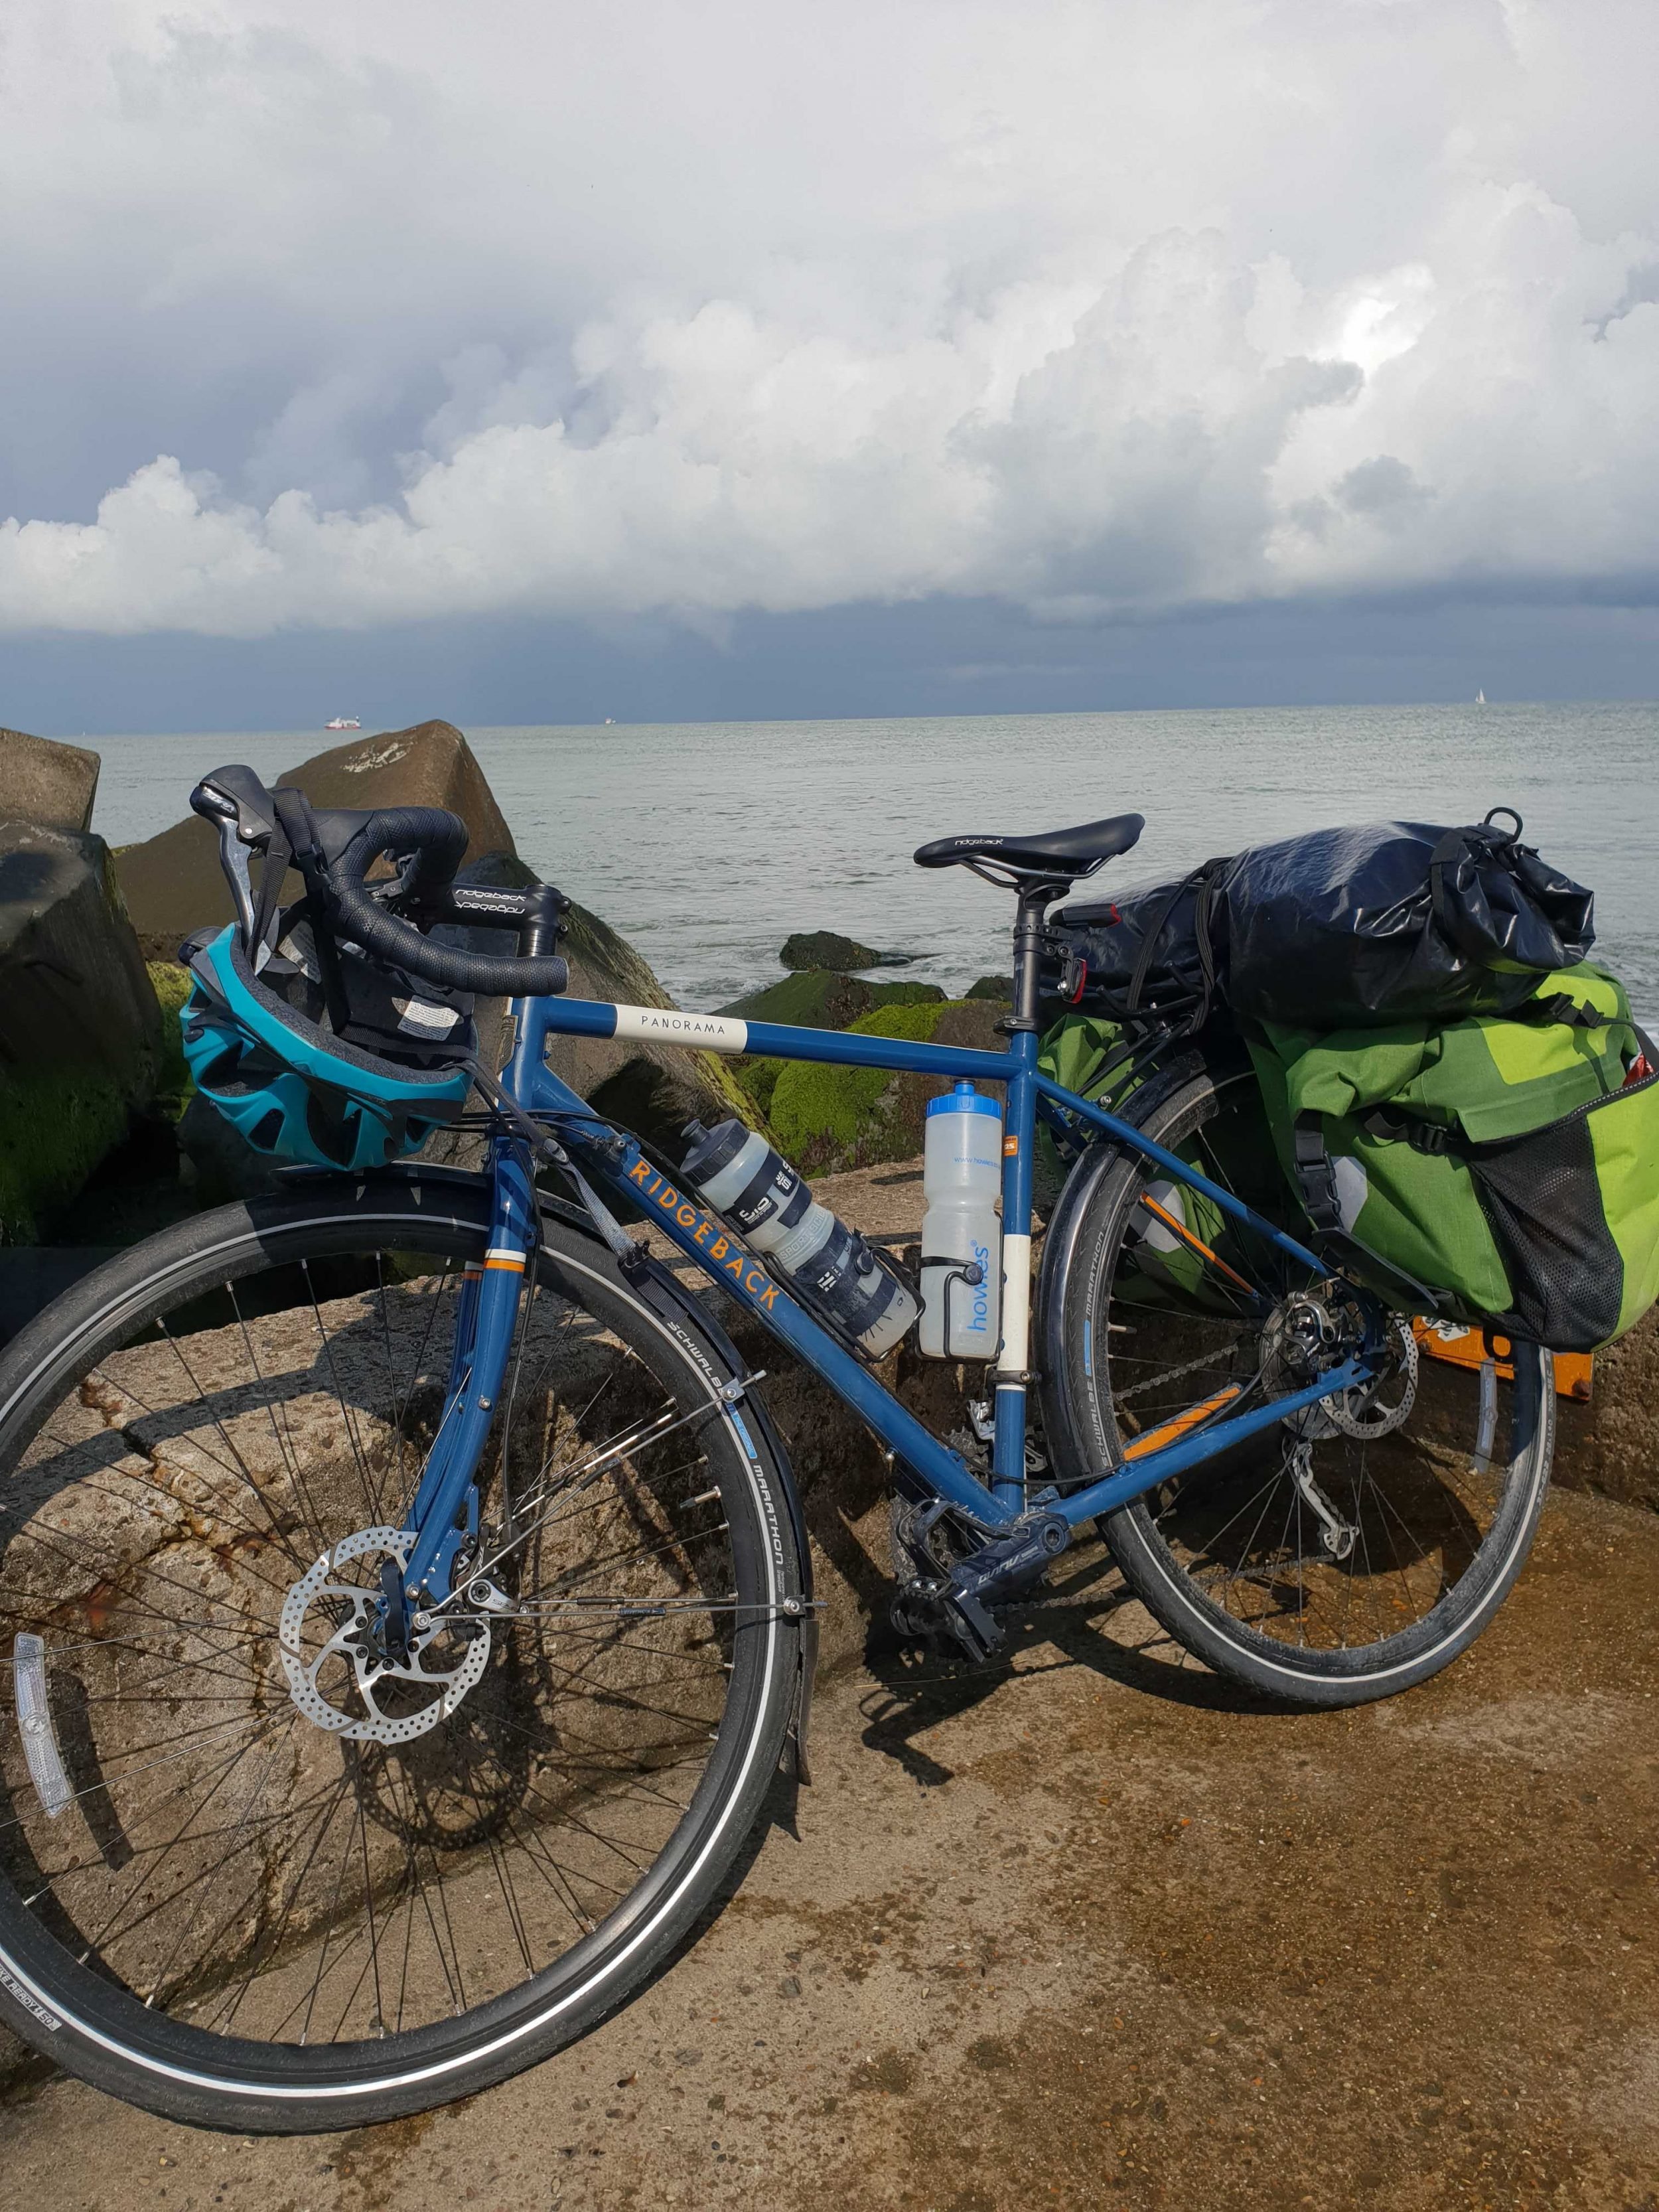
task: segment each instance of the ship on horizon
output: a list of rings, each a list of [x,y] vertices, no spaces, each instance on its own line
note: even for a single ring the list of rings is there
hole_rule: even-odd
[[[324,725],[326,731],[352,731],[360,729],[362,726],[360,718],[337,716]]]

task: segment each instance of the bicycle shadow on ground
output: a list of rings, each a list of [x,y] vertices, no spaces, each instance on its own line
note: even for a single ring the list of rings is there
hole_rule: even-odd
[[[862,1740],[868,1747],[897,1761],[920,1786],[935,1789],[954,1779],[954,1771],[933,1757],[917,1739],[983,1705],[1000,1690],[1030,1676],[1081,1668],[1138,1692],[1197,1709],[1232,1713],[1289,1711],[1282,1702],[1231,1684],[1206,1670],[1146,1615],[1103,1550],[1079,1560],[1072,1574],[1050,1583],[1029,1608],[1012,1607],[1002,1617],[1007,1640],[992,1659],[979,1664],[902,1641],[884,1622],[872,1623],[864,1663],[878,1684],[860,1700],[866,1721]]]
[[[971,1712],[1004,1689],[1031,1676],[1080,1668],[1133,1691],[1196,1709],[1229,1713],[1286,1713],[1295,1710],[1279,1700],[1249,1692],[1208,1672],[1144,1613],[1121,1579],[1103,1545],[1085,1540],[1067,1560],[1070,1571],[1048,1582],[1037,1601],[1004,1615],[1008,1639],[993,1660],[978,1666],[902,1641],[888,1624],[884,1601],[872,1613],[862,1664],[873,1682],[860,1697],[865,1747],[896,1762],[920,1787],[941,1788],[956,1776],[918,1741],[941,1724]],[[775,1829],[799,1844],[801,1782],[787,1750],[743,1846],[707,1905],[641,1990],[652,1988],[700,1943],[737,1895]],[[822,1721],[813,1733],[822,1744]]]

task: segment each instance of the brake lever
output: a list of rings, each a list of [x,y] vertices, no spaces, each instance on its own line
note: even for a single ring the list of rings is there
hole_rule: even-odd
[[[236,911],[245,950],[252,953],[255,917],[255,902],[247,848],[240,836],[238,811],[234,802],[208,784],[203,784],[192,794],[191,807],[199,815],[214,822],[218,832],[221,866],[227,880]]]

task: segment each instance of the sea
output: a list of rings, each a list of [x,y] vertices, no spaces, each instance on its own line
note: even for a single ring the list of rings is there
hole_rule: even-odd
[[[1522,815],[1527,842],[1596,894],[1597,955],[1625,979],[1638,1015],[1659,1024],[1659,702],[1176,710],[818,721],[484,727],[466,732],[526,862],[634,941],[681,1006],[709,1010],[781,976],[780,948],[791,933],[826,927],[913,961],[906,974],[957,990],[1009,968],[1010,898],[960,870],[919,871],[910,859],[915,846],[942,835],[1046,830],[1133,810],[1146,817],[1139,844],[1089,886],[1129,890],[1255,843],[1328,823],[1395,818],[1443,823],[1476,821],[1499,805]],[[271,780],[331,742],[313,730],[89,738],[103,761],[94,825],[112,845],[143,840],[179,817],[198,775],[237,760]]]

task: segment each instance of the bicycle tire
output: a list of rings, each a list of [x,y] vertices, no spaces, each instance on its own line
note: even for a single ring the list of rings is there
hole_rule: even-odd
[[[17,1757],[18,1731],[6,1729],[3,1801],[0,1807],[6,1846],[0,1850],[0,2015],[23,2037],[68,2069],[125,2100],[180,2121],[239,2132],[310,2132],[390,2119],[474,2093],[548,2056],[592,2027],[649,1979],[716,1897],[760,1810],[777,1767],[793,1704],[799,1650],[800,1581],[787,1498],[788,1473],[777,1457],[763,1421],[744,1420],[740,1406],[721,1395],[733,1376],[712,1339],[699,1328],[693,1315],[654,1304],[635,1291],[604,1246],[551,1218],[546,1224],[535,1278],[539,1294],[557,1302],[557,1311],[583,1316],[562,1341],[579,1345],[583,1357],[609,1361],[607,1374],[613,1370],[638,1392],[659,1393],[665,1408],[678,1409],[681,1431],[696,1441],[688,1465],[707,1469],[711,1495],[719,1492],[705,1515],[724,1514],[725,1521],[704,1545],[710,1557],[726,1559],[737,1579],[729,1624],[716,1620],[714,1606],[687,1601],[688,1612],[708,1613],[708,1632],[653,1628],[656,1642],[631,1627],[599,1638],[611,1656],[609,1676],[578,1643],[576,1660],[550,1677],[564,1701],[556,1711],[573,1710],[580,1689],[567,1688],[589,1670],[610,1686],[611,1705],[629,1704],[615,1687],[621,1650],[629,1666],[636,1648],[675,1661],[697,1689],[678,1697],[673,1726],[660,1729],[672,1749],[700,1727],[699,1712],[714,1711],[718,1692],[719,1711],[698,1768],[694,1759],[667,1765],[656,1742],[609,1751],[602,1758],[582,1741],[572,1771],[580,1778],[566,1790],[574,1832],[585,1808],[598,1806],[592,1826],[603,1832],[607,1850],[642,1857],[656,1829],[673,1822],[672,1833],[611,1911],[598,1919],[593,1875],[565,1875],[566,1882],[588,1881],[576,1904],[568,1907],[573,1926],[592,1920],[591,1932],[575,1936],[561,1956],[449,2016],[428,2019],[404,2033],[387,2033],[378,1948],[374,1960],[374,2016],[379,2032],[363,2037],[353,2032],[340,2042],[252,2039],[214,2031],[151,2002],[147,2008],[136,1984],[123,1984],[117,1966],[103,1956],[76,1959],[73,1942],[84,1933],[88,1906],[78,1889],[82,1877],[94,1884],[106,1880],[94,1863],[97,1838],[76,1841],[76,1857],[42,1899],[20,1887],[19,1871],[50,1832]],[[292,1279],[292,1269],[308,1254],[319,1267],[325,1259],[356,1269],[363,1278],[362,1252],[372,1242],[376,1251],[453,1257],[462,1269],[482,1258],[489,1222],[488,1193],[477,1179],[418,1176],[376,1178],[229,1207],[198,1218],[119,1256],[80,1282],[29,1326],[0,1358],[0,1507],[9,1503],[0,1553],[0,1613],[9,1610],[14,1630],[27,1610],[4,1562],[31,1558],[18,1531],[35,1527],[47,1509],[32,1504],[31,1469],[59,1449],[56,1432],[51,1430],[54,1407],[66,1423],[99,1395],[124,1359],[153,1350],[158,1327],[163,1338],[172,1336],[166,1316],[194,1316],[210,1310],[202,1303],[221,1297],[220,1285],[276,1286]],[[480,1807],[473,1825],[439,1831],[432,1841],[440,1794],[409,1781],[404,1796],[387,1785],[380,1791],[372,1844],[378,1856],[371,1868],[368,1825],[362,1804],[369,1784],[357,1780],[358,1821],[364,1828],[362,1891],[368,1901],[369,1947],[374,1949],[374,1899],[389,1890],[382,1868],[392,1863],[395,1874],[395,1846],[382,1843],[381,1828],[388,1802],[399,1815],[407,1805],[408,1827],[401,1841],[410,1868],[404,1972],[410,1975],[409,1950],[417,1939],[414,1887],[420,1883],[420,1851],[431,1856],[435,1881],[440,1852],[453,1846],[454,1881],[473,1886],[462,1898],[477,1920],[481,1894],[486,1901],[495,1895],[481,1854],[487,1845],[495,1866],[496,1838],[520,1832],[511,1826],[520,1783],[497,1791],[509,1805],[506,1827],[494,1802]],[[398,1758],[412,1761],[423,1746],[445,1747],[450,1731],[467,1718],[465,1698],[406,1753],[384,1743],[340,1745],[341,1772],[388,1774]],[[70,1501],[50,1527],[83,1526],[65,1517],[76,1507],[114,1513],[148,1506],[142,1480],[115,1503],[118,1484],[100,1487],[89,1480],[84,1495],[68,1481],[50,1497]],[[630,1571],[657,1573],[653,1562],[670,1556],[660,1577],[684,1578],[692,1542],[674,1529],[663,1540],[635,1547],[647,1564]],[[162,1681],[161,1661],[94,1650],[86,1662],[95,1686],[100,1663],[136,1669],[139,1688]],[[528,1641],[553,1648],[565,1628],[541,1628],[539,1615],[520,1638],[518,1622],[502,1632],[501,1655]],[[269,1945],[271,1974],[279,1986],[281,1974],[311,1971],[301,1954],[296,1970],[282,1943],[291,1923],[286,1914]],[[382,1320],[412,1283],[423,1293],[436,1271],[404,1277],[382,1297]],[[64,1633],[63,1608],[34,1606],[34,1619],[47,1638]],[[182,1339],[204,1374],[211,1368],[210,1352],[199,1349],[218,1342],[210,1331]],[[613,1509],[601,1485],[592,1524],[605,1530],[617,1524],[621,1506]],[[630,1468],[650,1455],[642,1443],[613,1448],[617,1465]],[[556,1569],[545,1589],[583,1588],[562,1565],[562,1553],[550,1551]],[[232,1840],[275,1815],[268,1796],[256,1817],[244,1814]],[[131,1763],[120,1766],[118,1779],[130,1795],[143,1788]],[[462,1977],[459,1919],[449,1928],[458,1981]],[[485,1685],[510,1667],[504,1655],[495,1670],[496,1645],[482,1680]],[[252,1988],[264,1968],[256,1947],[247,1967],[247,1986]],[[639,1771],[649,1779],[631,1795],[617,1778]],[[183,1764],[177,1771],[193,1775],[195,1762],[175,1747],[168,1751]],[[435,1943],[444,1973],[443,1935],[434,1923],[429,1943]],[[75,1810],[74,1820],[101,1802],[91,1792]],[[239,1290],[232,1300],[240,1317],[244,1305],[258,1305]],[[77,1668],[94,1632],[73,1646]],[[419,1816],[427,1824],[424,1841],[410,1842]],[[675,1480],[703,1483],[703,1474],[676,1471]],[[336,1940],[332,1921],[319,1919],[327,1945]],[[143,1618],[120,1614],[105,1589],[106,1617]],[[0,1669],[0,1692],[9,1687],[14,1669]],[[221,1437],[239,1416],[222,1410]],[[273,1589],[293,1571],[281,1559]],[[451,1890],[441,1890],[443,1918],[450,1915]],[[273,1711],[280,1710],[281,1696],[261,1691]],[[435,1987],[438,1972],[428,1963],[420,1970]],[[350,1342],[368,1345],[373,1334],[365,1328]],[[256,1360],[252,1370],[261,1388],[268,1379]],[[529,1927],[521,1893],[514,1916]],[[631,1492],[623,1502],[635,1514],[643,1509]],[[724,1681],[708,1686],[717,1660]],[[289,1725],[304,1734],[304,1709]],[[584,1499],[599,1478],[581,1477]],[[477,1725],[481,1736],[491,1724],[487,1711]],[[538,1794],[554,1802],[557,1790],[552,1784]],[[544,1782],[557,1759],[536,1770]],[[391,1335],[387,1339],[386,1372],[392,1375]],[[348,1986],[349,1966],[331,1997]],[[322,1755],[331,1754],[334,1739],[324,1736]],[[108,1888],[118,1887],[119,1870],[107,1875]],[[527,1939],[520,1938],[526,1963],[532,1962]],[[230,1690],[219,1686],[219,1704],[230,1702]],[[223,1656],[219,1644],[210,1644],[215,1663]],[[130,1570],[135,1593],[140,1587],[138,1569]],[[452,1764],[467,1754],[443,1749]],[[97,1782],[112,1798],[117,1784]],[[553,1906],[538,1907],[550,1925]],[[633,1705],[643,1711],[646,1692],[633,1698]],[[432,1901],[421,1887],[429,1922]],[[653,1680],[648,1668],[636,1668],[642,1680]],[[480,1957],[487,1954],[482,1934],[477,1942]],[[325,1971],[320,1963],[315,1972],[320,1988]],[[218,1617],[203,1607],[216,1632]],[[149,1632],[128,1645],[145,1646]],[[597,1863],[598,1844],[585,1845]],[[611,1874],[611,1887],[620,1887],[620,1875]],[[628,1720],[637,1734],[648,1724]],[[277,1277],[272,1270],[288,1267],[289,1277]],[[346,1392],[339,1393],[343,1415],[346,1413]],[[308,1285],[313,1282],[310,1266],[303,1271]],[[190,1558],[188,1534],[180,1558]],[[79,1564],[81,1555],[71,1546],[70,1557]],[[505,1882],[500,1905],[507,1911]],[[635,1795],[646,1812],[634,1811]],[[404,1463],[398,1442],[398,1467]]]
[[[1284,1515],[1297,1531],[1279,1560],[1261,1559],[1280,1521],[1278,1498],[1247,1521],[1217,1519],[1249,1482],[1251,1511],[1271,1479],[1295,1488],[1294,1474],[1274,1474],[1265,1455],[1288,1447],[1275,1429],[1260,1457],[1213,1462],[1101,1517],[1100,1530],[1128,1588],[1171,1638],[1217,1674],[1279,1701],[1308,1707],[1346,1706],[1393,1695],[1426,1679],[1455,1659],[1487,1626],[1523,1565],[1541,1512],[1553,1455],[1555,1412],[1547,1354],[1539,1346],[1516,1343],[1491,1468],[1448,1438],[1474,1395],[1493,1382],[1423,1358],[1409,1413],[1388,1442],[1425,1502],[1424,1528],[1444,1530],[1456,1510],[1473,1525],[1478,1496],[1485,1519],[1475,1542],[1466,1528],[1407,1559],[1388,1587],[1387,1605],[1415,1616],[1368,1639],[1346,1642],[1358,1583],[1395,1575],[1401,1539],[1388,1533],[1393,1561],[1351,1551],[1347,1563],[1309,1555],[1299,1492]],[[1048,1229],[1038,1303],[1044,1349],[1044,1419],[1058,1465],[1079,1483],[1121,1470],[1133,1444],[1126,1396],[1154,1389],[1160,1378],[1137,1373],[1114,1346],[1147,1326],[1148,1304],[1111,1304],[1136,1273],[1134,1240],[1146,1232],[1147,1174],[1133,1155],[1099,1146],[1078,1165]],[[1218,1181],[1224,1116],[1260,1110],[1249,1071],[1187,1067],[1125,1109],[1149,1135],[1170,1149],[1194,1146],[1194,1158]],[[1217,1349],[1225,1331],[1247,1339],[1244,1323],[1182,1316],[1154,1326],[1189,1357],[1170,1366],[1182,1392],[1249,1391],[1249,1360],[1232,1349],[1231,1370]],[[1342,1640],[1307,1641],[1308,1588],[1317,1574],[1340,1598]],[[1363,1536],[1368,1512],[1389,1533],[1389,1498],[1362,1450],[1351,1523]],[[1255,1619],[1235,1610],[1230,1574],[1246,1584],[1277,1583]],[[1177,1540],[1170,1534],[1189,1482],[1197,1502],[1182,1509],[1194,1532]],[[1218,1524],[1240,1551],[1236,1571],[1214,1533]],[[1259,1238],[1250,1263],[1259,1267],[1270,1249]],[[1347,1497],[1334,1479],[1320,1476],[1325,1492]],[[1433,1500],[1424,1467],[1448,1495]],[[1293,1559],[1298,1589],[1286,1593]],[[1322,1621],[1337,1620],[1334,1595]],[[1474,1474],[1455,1468],[1461,1453]]]

